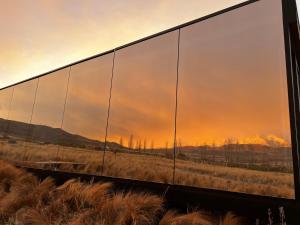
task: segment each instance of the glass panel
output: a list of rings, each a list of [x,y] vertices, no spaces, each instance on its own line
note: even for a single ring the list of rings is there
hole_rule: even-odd
[[[0,91],[0,157],[6,157],[6,153],[5,149],[7,149],[8,142],[9,140],[7,137],[7,131],[9,122],[8,120],[10,108],[10,105],[12,97],[13,91],[13,87],[12,87]]]
[[[109,144],[105,159],[105,169],[104,174],[110,176],[168,183],[172,181],[173,169],[174,116],[175,108],[176,76],[178,30],[146,41],[129,47],[116,52],[114,75],[111,100],[111,108],[109,124],[108,138]]]
[[[5,134],[7,130],[8,125],[8,121],[7,120],[9,116],[9,114],[10,104],[13,92],[13,87],[12,87],[0,91],[0,137],[1,139],[5,137]]]
[[[107,116],[112,69],[113,55],[109,54],[79,64],[72,67],[66,108],[63,125],[63,129],[68,135],[73,134],[71,135],[68,143],[65,143],[65,147],[60,150],[60,157],[67,161],[72,161],[80,164],[76,168],[91,173],[100,172],[102,167],[103,149],[105,137]],[[64,169],[74,169],[66,166]]]
[[[178,184],[272,196],[294,198],[291,146],[287,89],[281,7],[280,0],[264,0],[239,9],[190,26],[181,30],[180,55],[177,144],[176,155],[176,177],[175,182]]]
[[[39,82],[37,92],[35,104],[33,112],[30,133],[30,139],[31,141],[27,150],[25,159],[29,161],[40,162],[33,165],[44,166],[49,164],[48,162],[54,159],[59,160],[56,156],[58,149],[57,144],[60,144],[64,140],[61,128],[64,106],[66,95],[69,72],[69,68],[68,68],[52,73],[43,77],[39,78]]]
[[[8,137],[7,144],[3,150],[5,153],[5,157],[6,157],[12,160],[23,160],[24,154],[26,151],[27,142],[29,139],[29,125],[31,121],[34,102],[36,90],[38,82],[38,78],[30,81],[19,84],[14,87],[14,91],[11,103],[11,108],[8,119],[9,119],[8,127],[7,132],[7,139]]]

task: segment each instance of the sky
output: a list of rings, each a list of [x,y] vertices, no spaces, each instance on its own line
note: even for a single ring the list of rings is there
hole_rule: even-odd
[[[273,0],[267,0],[254,5],[182,29],[180,51],[180,72],[178,103],[178,139],[185,145],[195,145],[214,142],[222,144],[226,138],[233,137],[245,142],[262,142],[276,139],[280,142],[290,143],[289,123],[286,81],[284,70],[284,54],[282,29],[279,25],[281,9]],[[111,2],[85,1],[86,5],[70,4],[66,1],[41,1],[34,4],[28,1],[23,6],[21,1],[7,1],[0,19],[2,44],[3,52],[0,56],[1,84],[13,83],[66,64],[112,48],[226,7],[240,1],[200,1],[187,3],[182,1],[150,1],[144,2],[131,0],[125,3],[120,1]],[[155,140],[155,146],[163,147],[167,144],[171,146],[173,140],[176,76],[177,30],[163,36],[120,50],[116,54],[111,106],[110,123],[108,129],[108,140],[118,142],[121,138],[127,142],[133,135],[135,141],[141,142],[147,139],[148,145]],[[68,132],[78,134],[103,141],[110,82],[112,54],[72,67],[69,91],[66,101],[66,110],[63,124],[61,120],[68,74],[68,68],[57,72],[56,76],[42,77],[37,84],[34,80],[17,87],[9,119],[64,128]],[[31,118],[33,103],[27,102],[33,98],[37,86],[37,98]],[[278,14],[265,14],[265,9],[271,6]],[[91,130],[94,124],[99,124],[99,130]],[[53,92],[55,86],[57,91]]]
[[[151,0],[147,1],[133,0],[119,1],[89,0],[85,1],[77,0],[43,0],[39,1],[31,0],[2,0],[0,4],[0,52],[0,88],[51,70],[67,64],[116,47],[163,30],[236,4],[242,2],[241,0]]]

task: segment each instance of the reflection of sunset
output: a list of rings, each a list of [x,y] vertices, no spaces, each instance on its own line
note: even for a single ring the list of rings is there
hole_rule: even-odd
[[[30,123],[33,104],[34,104],[34,99],[35,93],[37,86],[37,80],[32,80],[32,81],[24,83],[21,84],[15,87],[12,100],[10,113],[9,114],[9,119],[26,123]]]
[[[242,143],[247,144],[259,144],[273,146],[290,146],[290,143],[283,139],[274,135],[268,135],[264,137],[256,136],[247,138],[242,140]]]
[[[153,36],[76,63],[0,91],[0,158],[16,165],[45,173],[53,171],[66,174],[108,177],[133,184],[137,181],[163,186],[176,185],[179,191],[191,187],[196,194],[197,189],[230,191],[249,194],[294,199],[297,185],[293,172],[298,168],[291,142],[288,96],[282,18],[282,0],[265,0],[246,3],[206,18],[200,22],[192,22],[179,28]],[[69,33],[89,30],[88,26],[76,26],[76,30],[68,26],[64,35],[67,42]],[[146,19],[142,18],[129,29],[142,31],[147,25]],[[160,15],[162,8],[171,8],[171,0],[158,1]],[[82,13],[82,8],[76,4],[68,5],[76,16]],[[47,0],[43,4],[49,6],[62,4]],[[131,1],[146,8],[151,3]],[[108,13],[114,17],[114,23],[120,23],[117,15]],[[61,18],[67,19],[64,13],[55,19],[64,22]],[[97,37],[89,40],[96,47]],[[93,24],[93,28],[103,31],[101,26]],[[88,17],[94,13],[86,8]],[[291,101],[293,110],[296,104]],[[90,5],[93,1],[81,5]],[[89,32],[80,32],[84,36]],[[125,20],[133,15],[126,15]],[[84,40],[81,35],[77,40]],[[43,41],[47,43],[48,35]],[[57,45],[55,51],[61,50]]]
[[[40,1],[32,0],[20,1],[10,0],[1,2],[0,25],[1,40],[0,45],[1,50],[0,59],[1,64],[0,69],[0,87],[5,86],[78,60],[116,47],[163,30],[222,9],[229,6],[242,2],[242,0],[189,0],[188,3],[184,0],[173,1],[169,0],[162,1],[158,0],[144,1],[137,0],[123,1],[107,1],[91,0],[87,1],[47,0]]]
[[[2,90],[0,96],[0,118],[5,119],[9,118],[8,117],[9,108],[10,104],[9,103],[12,96],[12,89],[4,89],[6,90]]]
[[[234,138],[240,143],[267,144],[272,141],[284,146],[290,144],[289,120],[285,72],[283,39],[280,14],[281,10],[279,5],[273,4],[274,10],[278,15],[266,15],[264,11],[266,2],[258,3],[249,7],[184,28],[181,32],[180,53],[178,123],[177,139],[182,145],[223,144],[229,138]],[[130,48],[117,52],[115,73],[112,98],[113,102],[111,122],[114,130],[110,133],[112,141],[119,142],[120,137],[126,143],[130,142],[130,138],[138,142],[145,140],[154,141],[157,147],[164,147],[167,143],[172,143],[174,128],[173,118],[174,110],[174,92],[176,71],[168,69],[172,66],[175,70],[176,57],[176,45],[169,40],[167,44],[157,38]],[[255,11],[256,17],[251,16]],[[242,27],[239,21],[243,21]],[[168,54],[166,48],[170,49]]]
[[[271,135],[281,143],[290,142],[289,117],[287,94],[287,84],[285,72],[284,46],[280,4],[272,4],[272,11],[279,13],[266,14],[264,10],[269,1],[263,1],[246,8],[182,29],[181,36],[181,53],[179,87],[178,137],[184,145],[193,145],[200,142],[209,142],[224,143],[225,139],[233,137],[241,142],[265,143],[262,137],[266,137]]]
[[[66,108],[63,126],[63,129],[70,133],[84,136],[92,139],[104,141],[109,94],[111,74],[112,58],[112,54],[110,54],[73,66],[71,70],[71,74],[69,86],[69,90],[66,104]]]
[[[49,76],[41,77],[39,81],[37,92],[32,119],[32,124],[46,125],[55,128],[61,128],[61,125],[63,117],[63,110],[65,98],[67,87],[69,68],[64,69],[51,74]]]
[[[164,147],[168,141],[170,147],[174,139],[174,118],[175,102],[176,80],[176,62],[177,56],[176,51],[177,31],[165,35],[130,47],[116,52],[114,76],[112,91],[112,99],[110,121],[108,135],[110,141],[119,142],[121,136],[124,140],[126,146],[132,138],[135,145],[139,145],[139,142],[146,142],[148,146],[159,147]]]

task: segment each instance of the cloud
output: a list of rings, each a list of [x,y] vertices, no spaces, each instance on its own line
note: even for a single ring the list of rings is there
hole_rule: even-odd
[[[203,1],[191,0],[187,3],[183,0],[172,1],[168,0],[158,1],[140,1],[136,0],[122,1],[113,0],[108,2],[95,0],[82,1],[52,0],[37,1],[33,0],[23,1],[12,0],[1,3],[0,24],[0,34],[1,38],[0,47],[1,51],[0,62],[0,86],[2,87],[53,69],[83,58],[102,52],[182,23],[202,16],[242,1],[238,0],[219,0],[214,2],[207,0]]]

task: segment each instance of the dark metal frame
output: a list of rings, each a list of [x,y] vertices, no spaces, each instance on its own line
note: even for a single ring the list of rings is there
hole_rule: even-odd
[[[295,0],[282,0],[283,16],[284,37],[285,43],[286,65],[286,69],[288,84],[289,107],[290,111],[290,121],[292,141],[293,151],[292,150],[293,158],[294,177],[295,193],[295,200],[300,204],[300,170],[299,172],[300,164],[300,113],[299,109],[300,105],[299,92],[299,78],[296,72],[296,59],[299,63],[300,51],[300,41],[299,37],[297,8]]]
[[[291,131],[293,151],[293,159],[295,194],[295,200],[265,196],[261,196],[250,194],[239,193],[200,188],[188,187],[180,185],[173,185],[117,178],[90,175],[86,174],[76,174],[67,172],[51,171],[30,168],[26,168],[42,178],[49,175],[53,176],[59,183],[69,178],[80,177],[84,180],[104,180],[116,182],[116,183],[126,185],[131,188],[136,188],[149,189],[159,193],[163,193],[172,204],[184,206],[200,203],[202,207],[207,207],[212,209],[229,210],[235,210],[242,213],[267,218],[267,208],[272,208],[278,211],[278,206],[284,206],[287,210],[287,218],[291,224],[300,225],[300,217],[299,213],[300,207],[300,116],[300,80],[296,64],[300,65],[300,47],[299,26],[296,2],[295,0],[281,0],[282,4],[284,37],[285,45],[286,70],[288,85],[288,91]],[[31,78],[0,89],[0,91],[34,79],[42,77],[54,72],[107,54],[114,53],[119,50],[167,33],[178,30],[185,27],[231,11],[256,2],[261,0],[252,0],[233,6],[209,15],[158,33],[116,48],[73,63],[47,72]]]

